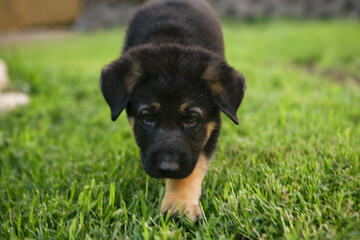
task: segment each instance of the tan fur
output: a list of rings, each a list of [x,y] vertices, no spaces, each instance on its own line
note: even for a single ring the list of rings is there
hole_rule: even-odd
[[[191,175],[186,178],[182,179],[166,179],[166,190],[164,198],[162,202],[161,208],[161,212],[164,213],[168,211],[172,214],[178,213],[187,215],[191,220],[195,221],[198,217],[202,217],[202,213],[201,209],[199,205],[199,201],[201,194],[201,189],[202,181],[206,174],[208,168],[209,160],[202,154],[200,154],[197,164],[194,170]]]
[[[134,129],[135,120],[134,117],[128,117],[128,121],[130,126],[131,126],[132,129]]]
[[[187,102],[185,102],[181,104],[179,110],[181,111],[179,112],[184,112],[185,110],[189,105],[189,103]]]
[[[224,90],[221,84],[221,77],[217,67],[216,63],[210,62],[208,66],[203,75],[203,79],[205,79],[208,83],[210,88],[213,93],[213,94],[217,95],[221,97],[223,96]]]
[[[158,110],[160,109],[160,103],[158,102],[154,102],[150,104],[150,105],[154,107]]]
[[[206,144],[212,133],[215,128],[216,125],[215,122],[210,122],[207,124],[206,135],[206,140],[204,144]]]
[[[142,70],[140,64],[134,60],[132,63],[130,72],[127,76],[125,80],[125,87],[128,92],[130,92],[133,88],[136,83],[136,82],[141,75],[142,74]]]

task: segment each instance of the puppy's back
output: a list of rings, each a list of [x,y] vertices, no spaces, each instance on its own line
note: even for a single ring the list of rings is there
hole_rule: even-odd
[[[150,0],[137,10],[130,22],[124,47],[124,52],[131,48],[142,44],[153,43],[176,43],[188,46],[197,46],[202,47],[215,53],[224,58],[224,49],[223,38],[220,24],[213,9],[203,0]]]

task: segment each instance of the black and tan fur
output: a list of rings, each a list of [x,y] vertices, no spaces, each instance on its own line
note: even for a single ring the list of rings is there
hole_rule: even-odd
[[[121,112],[125,109],[139,147],[144,168],[149,175],[156,178],[166,178],[166,190],[161,209],[164,213],[169,211],[173,214],[183,213],[194,220],[202,215],[199,205],[202,180],[206,174],[211,156],[215,149],[220,129],[220,111],[224,112],[234,123],[238,124],[236,112],[243,98],[245,90],[245,79],[241,74],[228,65],[225,59],[222,31],[218,20],[214,12],[204,0],[151,0],[138,9],[130,23],[121,57],[103,68],[101,76],[101,90],[111,109],[112,120],[115,121]]]

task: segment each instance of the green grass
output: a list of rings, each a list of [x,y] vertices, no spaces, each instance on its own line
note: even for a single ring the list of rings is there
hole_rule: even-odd
[[[0,46],[0,57],[7,62],[12,80],[9,90],[20,90],[32,95],[31,105],[0,116],[0,239],[243,239],[360,239],[360,22],[346,21],[312,22],[291,22],[277,21],[268,23],[246,24],[225,22],[224,29],[228,62],[246,75],[248,89],[239,113],[240,125],[236,126],[224,117],[222,134],[208,174],[204,182],[201,203],[206,218],[196,224],[186,220],[168,221],[159,214],[159,205],[164,192],[164,181],[150,179],[143,170],[136,145],[124,113],[116,123],[111,122],[109,110],[100,93],[98,80],[100,68],[119,55],[124,35],[124,29],[77,35],[64,39],[37,43]]]

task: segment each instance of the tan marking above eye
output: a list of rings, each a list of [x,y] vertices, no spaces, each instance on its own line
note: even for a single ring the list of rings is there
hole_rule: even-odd
[[[189,105],[189,103],[187,102],[185,102],[181,104],[179,110],[181,111],[179,112],[184,112],[185,110]]]
[[[156,109],[157,110],[161,109],[160,108],[160,103],[156,102],[151,103],[150,105],[146,104],[143,104],[139,106],[138,111],[139,112],[143,111],[141,110],[147,109],[152,107]]]
[[[184,103],[180,105],[180,112],[185,112],[185,110],[188,110],[196,112],[200,114],[201,115],[202,115],[202,111],[200,107],[190,107],[190,103],[188,102],[184,102]]]
[[[158,102],[154,102],[149,105],[151,106],[158,110],[160,109],[160,103]]]

